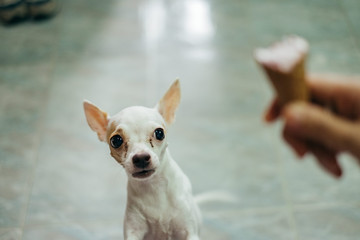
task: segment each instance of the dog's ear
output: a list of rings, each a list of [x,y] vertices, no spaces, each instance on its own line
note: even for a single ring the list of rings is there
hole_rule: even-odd
[[[180,102],[181,95],[180,86],[179,80],[177,79],[171,86],[156,106],[156,107],[159,112],[163,117],[167,124],[169,124],[169,125],[174,121],[175,117],[175,112]]]
[[[86,100],[84,100],[83,104],[86,118],[88,124],[92,130],[96,132],[100,141],[106,141],[106,133],[108,122],[108,116],[106,112],[104,112],[100,109],[90,102]]]

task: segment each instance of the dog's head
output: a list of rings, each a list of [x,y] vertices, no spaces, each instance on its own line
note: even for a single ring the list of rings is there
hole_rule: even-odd
[[[115,115],[111,117],[90,102],[84,100],[84,108],[87,121],[91,129],[97,133],[100,140],[108,143],[112,157],[124,167],[129,177],[139,180],[148,178],[161,168],[167,146],[167,127],[174,121],[175,113],[180,101],[180,87],[179,82],[177,79],[154,108],[149,108],[137,106],[126,108]]]

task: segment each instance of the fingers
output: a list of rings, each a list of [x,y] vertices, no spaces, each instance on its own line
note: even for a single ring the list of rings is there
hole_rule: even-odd
[[[311,74],[309,75],[308,75],[306,80],[310,88],[310,89],[316,93],[323,94],[328,94],[333,92],[340,88],[344,89],[346,91],[351,91],[355,88],[357,92],[360,86],[360,76],[344,76],[333,74]]]
[[[338,162],[337,157],[337,153],[315,144],[309,144],[310,151],[314,154],[317,160],[317,161],[322,168],[333,176],[337,178],[341,177],[342,173],[342,170]]]
[[[340,166],[337,161],[337,153],[320,146],[315,143],[306,143],[306,141],[301,139],[295,135],[292,134],[290,129],[285,127],[283,133],[284,140],[289,144],[299,158],[304,157],[306,153],[313,153],[316,158],[320,166],[326,171],[332,175],[337,178],[342,175],[342,170]]]
[[[350,119],[355,119],[360,117],[360,77],[339,76],[335,75],[310,75],[307,80],[309,88],[311,92],[312,101],[320,105],[325,106],[329,108],[335,113],[343,117]]]
[[[360,157],[360,125],[357,123],[344,120],[318,107],[304,103],[295,103],[289,105],[284,108],[282,116],[284,117],[285,125],[285,129],[293,135],[300,139],[317,143],[335,152],[348,151]]]
[[[334,81],[334,79],[328,76],[320,75],[310,75],[307,80],[310,89],[312,93],[311,94],[313,97],[315,102],[319,104],[324,106],[329,105],[332,101],[332,97],[333,93],[338,87],[338,81]],[[282,109],[277,98],[274,98],[268,107],[265,111],[264,118],[263,116],[265,122],[270,123],[276,120],[281,114]]]
[[[291,131],[292,130],[285,126],[283,132],[283,137],[286,142],[290,145],[295,152],[298,157],[300,158],[304,157],[304,156],[309,150],[305,141],[304,141],[291,132]]]
[[[278,100],[277,98],[273,100],[265,112],[264,117],[265,122],[266,122],[270,123],[274,121],[280,116],[281,112],[281,108],[279,104]]]
[[[352,76],[324,75],[318,75],[312,74],[307,77],[307,81],[311,94],[312,101],[322,106],[329,108],[339,115],[353,120],[359,118],[360,118],[360,76]],[[280,116],[281,108],[277,99],[274,99],[265,112],[264,116],[264,120],[269,123],[273,122]]]

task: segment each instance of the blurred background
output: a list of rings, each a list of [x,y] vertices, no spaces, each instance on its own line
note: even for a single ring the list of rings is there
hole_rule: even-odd
[[[212,203],[201,206],[203,217],[202,239],[211,240],[263,240],[274,239],[278,240],[360,239],[360,169],[350,156],[342,156],[345,175],[338,181],[323,172],[310,156],[300,162],[281,140],[281,123],[267,125],[262,122],[263,111],[273,96],[272,89],[253,59],[253,48],[267,45],[287,34],[297,34],[307,39],[311,47],[308,63],[308,71],[360,74],[360,0],[230,0],[226,1],[214,0],[61,0],[61,11],[53,18],[42,22],[26,21],[10,26],[0,26],[0,240],[65,239],[123,239],[122,227],[126,200],[126,176],[121,166],[110,157],[109,150],[87,126],[82,107],[82,99],[88,99],[112,115],[130,105],[154,106],[176,77],[181,79],[182,99],[175,124],[169,129],[170,152],[192,182],[194,195],[213,190],[225,190],[237,196],[237,203]]]

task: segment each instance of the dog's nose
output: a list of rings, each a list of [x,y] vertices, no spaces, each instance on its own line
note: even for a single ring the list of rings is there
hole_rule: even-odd
[[[149,154],[147,153],[142,153],[138,154],[135,154],[132,159],[134,165],[138,168],[145,168],[149,165],[150,161],[150,157],[151,158]]]

